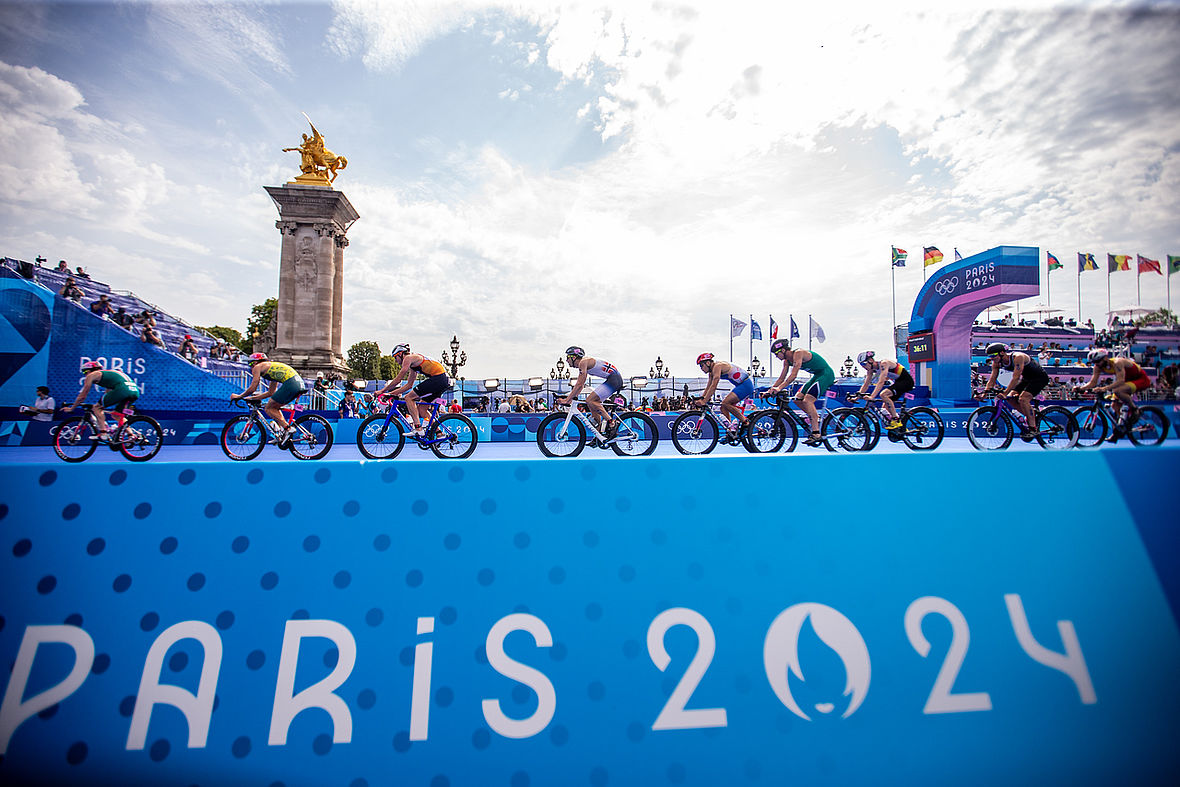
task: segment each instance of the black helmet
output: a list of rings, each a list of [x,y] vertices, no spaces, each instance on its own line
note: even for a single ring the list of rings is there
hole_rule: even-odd
[[[770,350],[772,354],[777,354],[781,351],[788,351],[791,349],[788,340],[780,338],[773,341],[770,346]]]
[[[566,349],[565,354],[568,357],[573,357],[579,359],[579,360],[585,357],[585,350],[578,346],[571,346]]]
[[[985,354],[988,358],[1007,352],[1008,348],[1006,344],[999,342],[994,342],[989,344],[988,344],[985,350]]]

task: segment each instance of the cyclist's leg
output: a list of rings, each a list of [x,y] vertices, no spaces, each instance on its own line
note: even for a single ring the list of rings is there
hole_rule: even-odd
[[[894,393],[891,387],[884,387],[881,393],[882,403],[889,416],[889,422],[893,423],[898,421],[898,416],[896,407],[894,403]]]
[[[730,393],[724,398],[721,406],[722,412],[735,419],[741,427],[745,427],[747,419],[742,409],[739,405],[743,400],[752,396],[754,391],[753,378],[748,378],[744,382],[734,387]]]
[[[420,397],[414,390],[406,391],[404,398],[407,411],[411,421],[411,425],[416,432],[422,432],[421,418],[419,413],[418,400]]]
[[[586,403],[594,416],[600,430],[605,434],[609,422],[609,418],[599,395],[595,390],[587,394],[586,399]]]
[[[106,431],[105,412],[104,414],[103,404],[104,397],[98,402],[91,406],[91,411],[94,416],[96,423],[96,428],[100,434]]]
[[[808,392],[817,389],[813,382],[803,387],[795,397],[796,404],[806,415],[809,423],[811,438],[816,438],[820,433],[820,425],[818,412],[815,403],[816,399],[815,395]]]
[[[731,392],[724,397],[721,406],[721,412],[737,423],[741,424],[744,420],[741,410],[737,405],[739,401],[738,397],[735,393]]]
[[[1031,431],[1036,431],[1037,427],[1035,416],[1031,404],[1034,394],[1028,390],[1022,390],[1015,402],[1016,409],[1025,417],[1028,426]]]

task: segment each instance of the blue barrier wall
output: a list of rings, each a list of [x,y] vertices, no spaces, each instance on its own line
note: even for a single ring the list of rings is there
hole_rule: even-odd
[[[381,463],[10,466],[0,468],[0,663],[13,664],[0,711],[0,782],[159,784],[416,785],[854,783],[1162,783],[1176,774],[1175,732],[1180,726],[1180,637],[1160,576],[1175,577],[1174,512],[1157,496],[1125,493],[1175,477],[1175,451],[1135,452],[1136,469],[1111,468],[1107,453],[689,458]],[[1087,479],[1085,494],[1063,495],[1049,516],[1002,491],[1007,483],[1051,474]]]

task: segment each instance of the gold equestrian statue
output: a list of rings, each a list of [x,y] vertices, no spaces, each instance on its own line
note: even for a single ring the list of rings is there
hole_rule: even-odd
[[[325,147],[324,138],[308,118],[313,135],[302,134],[302,142],[298,147],[284,148],[282,152],[297,152],[301,154],[300,174],[291,183],[303,185],[324,185],[329,186],[334,182],[339,170],[344,169],[348,163],[346,157],[337,155]]]

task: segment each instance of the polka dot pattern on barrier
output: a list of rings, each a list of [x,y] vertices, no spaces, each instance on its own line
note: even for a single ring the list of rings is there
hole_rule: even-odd
[[[507,654],[542,671],[559,689],[559,714],[539,735],[536,743],[587,764],[569,783],[622,784],[599,750],[603,742],[578,722],[629,695],[602,661],[646,672],[661,699],[682,675],[690,650],[682,647],[668,678],[648,664],[643,638],[653,610],[616,600],[670,582],[683,589],[698,583],[709,599],[709,550],[734,541],[733,529],[712,527],[699,545],[666,517],[682,498],[656,503],[617,490],[618,469],[573,462],[561,474],[569,483],[555,484],[551,465],[528,463],[492,467],[375,462],[360,465],[302,465],[95,468],[94,496],[63,500],[61,470],[42,470],[33,484],[56,506],[54,533],[18,527],[5,499],[0,517],[10,529],[0,571],[19,566],[28,592],[60,605],[94,637],[97,654],[91,668],[98,726],[92,735],[80,729],[58,747],[60,763],[81,779],[94,767],[125,760],[126,726],[135,709],[138,675],[148,648],[166,629],[183,620],[204,620],[220,635],[224,652],[208,753],[188,751],[184,717],[156,707],[141,760],[164,769],[197,762],[191,781],[200,784],[200,758],[220,756],[295,783],[379,784],[389,770],[382,756],[408,755],[410,782],[443,785],[477,782],[523,786],[552,783],[554,774],[507,757],[485,774],[464,757],[416,759],[418,750],[435,752],[460,720],[479,719],[481,699],[497,697],[511,717],[523,717],[537,707],[537,693],[490,670],[484,641],[493,622],[512,612],[537,615],[550,627],[554,643],[538,650],[527,634],[513,633],[504,643]],[[267,746],[267,720],[257,724],[258,709],[271,707],[287,622],[331,620],[347,627],[357,642],[357,661],[341,693],[352,715],[354,743],[336,747],[327,715],[303,713],[291,724],[287,746]],[[412,742],[406,729],[382,729],[388,718],[405,719],[417,644],[434,643],[430,741]],[[206,656],[195,639],[172,644],[164,657],[161,681],[195,690]],[[340,650],[328,639],[311,636],[300,641],[296,689],[326,677],[339,664]],[[680,784],[692,776],[684,761],[661,754],[657,745],[645,773],[655,783]],[[504,738],[479,723],[458,732],[471,756],[505,746]],[[652,718],[618,721],[613,745],[650,746]],[[69,573],[55,569],[54,548],[66,536],[86,567]],[[747,674],[723,676],[726,688],[747,695],[756,681]],[[768,771],[758,758],[743,757],[738,773],[753,779]],[[416,635],[417,617],[434,618],[432,633]],[[728,613],[742,612],[741,600],[722,594]],[[8,607],[0,621],[6,637],[16,620]],[[382,753],[367,754],[368,741],[380,737]],[[65,703],[48,712],[57,722],[70,708]],[[640,475],[644,484],[660,479],[650,471]],[[708,681],[724,682],[715,665]]]

